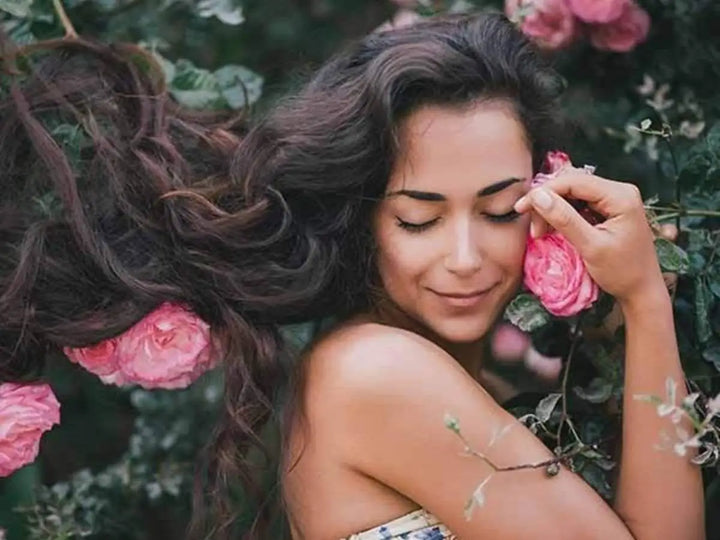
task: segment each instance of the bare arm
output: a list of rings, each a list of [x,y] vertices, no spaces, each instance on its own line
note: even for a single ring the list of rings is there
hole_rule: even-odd
[[[674,428],[668,417],[659,417],[654,406],[632,399],[635,394],[665,395],[665,381],[669,376],[678,382],[678,402],[686,395],[683,373],[679,362],[671,304],[665,288],[660,286],[655,294],[649,293],[642,302],[634,305],[623,304],[626,326],[625,389],[623,411],[623,445],[619,481],[615,509],[638,538],[704,539],[702,481],[699,467],[669,451],[658,451],[652,447],[660,441],[660,433],[664,430],[674,435]],[[684,425],[687,432],[692,433],[693,425]]]
[[[684,377],[679,360],[671,304],[655,254],[651,230],[646,221],[639,191],[631,185],[571,172],[550,181],[540,190],[535,190],[516,204],[518,211],[534,210],[533,219],[540,217],[563,234],[577,247],[591,275],[603,289],[616,297],[623,311],[626,323],[626,360],[622,452],[616,510],[637,539],[671,538],[679,540],[696,540],[704,538],[702,481],[699,469],[689,462],[690,455],[684,457],[654,449],[664,429],[673,435],[675,430],[668,418],[660,418],[654,408],[633,398],[638,394],[665,395],[665,381],[669,376],[679,384],[678,400],[685,396]],[[586,222],[563,197],[569,197],[586,201],[607,219],[604,223],[593,226]],[[692,426],[686,425],[687,432],[692,432]]]

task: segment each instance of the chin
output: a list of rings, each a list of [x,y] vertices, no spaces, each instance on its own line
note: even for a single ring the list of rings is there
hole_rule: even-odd
[[[470,343],[475,342],[483,338],[488,332],[492,324],[486,317],[480,320],[452,321],[438,321],[430,326],[434,333],[444,340],[453,343]]]

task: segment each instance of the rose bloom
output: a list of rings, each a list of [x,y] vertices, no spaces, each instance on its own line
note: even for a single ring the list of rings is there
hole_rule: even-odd
[[[12,383],[2,383],[0,387],[0,477],[6,476],[25,465],[34,461],[38,454],[40,439],[43,433],[51,429],[54,424],[59,424],[60,419],[59,404],[49,385],[45,384],[37,385],[33,384],[23,385]]]
[[[583,21],[589,23],[607,23],[615,20],[620,17],[627,5],[631,3],[631,0],[567,0],[567,3],[573,14]]]
[[[166,302],[159,307],[118,338],[117,353],[118,363],[127,380],[147,388],[163,388],[170,389],[186,387],[215,364],[215,357],[211,341],[209,325],[183,306]]]
[[[557,316],[565,317],[574,315],[591,306],[598,299],[599,289],[588,273],[582,259],[574,246],[559,233],[553,232],[536,239],[529,236],[524,263],[524,285],[537,296],[548,311]]]
[[[597,49],[618,52],[628,52],[646,40],[650,27],[650,17],[647,12],[635,4],[631,3],[626,6],[621,15],[617,20],[606,24],[591,26],[589,30],[590,43]]]
[[[65,347],[63,351],[68,358],[99,377],[104,383],[109,384],[124,385],[127,381],[118,364],[116,350],[117,352],[117,339],[107,339],[93,346],[78,348]]]
[[[511,0],[505,0],[505,13],[511,20],[521,6],[524,10],[528,5],[531,11],[523,20],[521,26],[523,33],[535,41],[539,46],[549,49],[555,49],[564,48],[574,41],[578,34],[578,27],[576,19],[564,0]]]

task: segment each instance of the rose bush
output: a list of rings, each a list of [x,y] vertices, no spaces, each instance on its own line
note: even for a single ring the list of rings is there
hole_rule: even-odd
[[[633,3],[628,3],[624,8],[619,18],[608,23],[589,27],[589,38],[592,45],[598,49],[616,52],[628,52],[646,40],[650,27],[650,17],[644,10]]]

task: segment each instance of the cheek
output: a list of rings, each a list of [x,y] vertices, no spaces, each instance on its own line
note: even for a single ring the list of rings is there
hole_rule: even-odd
[[[378,271],[384,286],[392,296],[395,291],[411,290],[432,265],[432,259],[431,246],[426,242],[422,242],[420,238],[415,238],[400,231],[385,230],[378,238],[378,252],[377,261]]]
[[[492,234],[488,234],[486,248],[486,253],[504,272],[513,278],[518,279],[522,277],[522,269],[527,242],[527,238],[529,225],[529,220],[524,217],[514,226],[499,230],[492,231]]]

